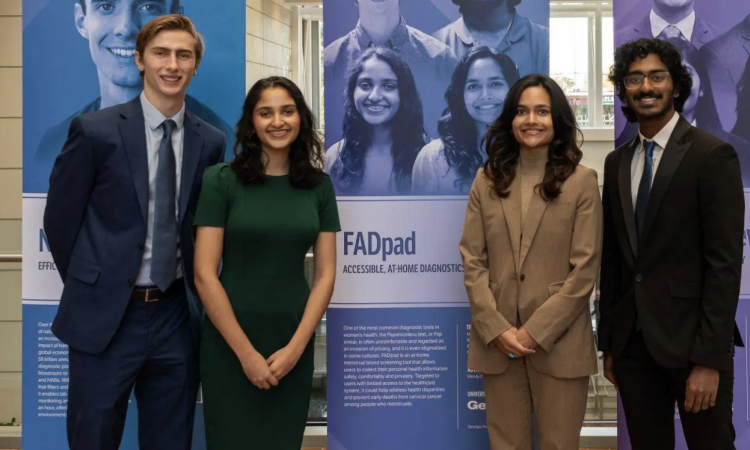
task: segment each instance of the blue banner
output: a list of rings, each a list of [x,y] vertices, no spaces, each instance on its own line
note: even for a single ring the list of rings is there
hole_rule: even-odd
[[[328,376],[328,448],[332,450],[489,448],[482,375],[466,368],[471,318],[458,246],[465,215],[468,190],[478,167],[484,162],[477,141],[500,114],[509,88],[518,78],[531,73],[549,73],[549,0],[494,2],[467,2],[459,7],[460,0],[358,0],[324,0],[325,129],[326,168],[335,186],[343,230],[338,236],[338,275],[326,325]],[[495,42],[480,45],[472,30],[496,26]]]
[[[245,2],[240,0],[221,1],[195,0],[122,0],[115,2],[93,2],[89,0],[23,0],[23,101],[24,105],[23,154],[23,448],[27,450],[61,450],[67,448],[66,425],[68,366],[68,348],[51,333],[50,327],[57,310],[62,284],[48,248],[42,225],[50,171],[66,140],[69,125],[74,116],[131,100],[142,91],[142,81],[133,58],[137,33],[150,19],[173,12],[183,13],[192,19],[207,44],[205,54],[188,90],[187,109],[223,131],[228,137],[227,158],[231,157],[234,126],[240,115],[245,93]],[[137,449],[137,408],[129,408],[122,449]],[[204,449],[202,408],[199,394],[193,449]]]

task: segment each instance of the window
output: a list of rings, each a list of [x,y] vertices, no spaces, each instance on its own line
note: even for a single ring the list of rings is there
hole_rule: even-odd
[[[550,2],[551,15],[550,24],[550,75],[564,89],[575,112],[579,126],[583,128],[614,128],[614,92],[611,85],[607,80],[607,75],[614,58],[612,4],[601,0],[578,0],[574,2]]]

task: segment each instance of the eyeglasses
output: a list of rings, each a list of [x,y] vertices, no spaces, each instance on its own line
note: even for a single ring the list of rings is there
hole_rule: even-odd
[[[670,76],[669,72],[665,71],[659,71],[648,74],[649,84],[654,87],[660,87],[666,83]],[[624,77],[624,83],[626,88],[631,90],[640,88],[643,84],[646,76],[639,74],[632,74]]]

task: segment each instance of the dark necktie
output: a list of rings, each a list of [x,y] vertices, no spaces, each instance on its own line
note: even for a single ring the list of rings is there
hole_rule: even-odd
[[[161,124],[164,134],[159,147],[159,154],[156,178],[155,201],[153,225],[151,273],[151,280],[161,291],[166,291],[176,278],[177,240],[176,197],[176,165],[175,156],[172,144],[172,133],[177,124],[172,120],[168,119]]]
[[[655,141],[644,140],[643,144],[645,156],[644,166],[638,190],[636,203],[635,214],[637,228],[639,239],[641,235],[647,209],[653,173],[653,153],[655,145]]]

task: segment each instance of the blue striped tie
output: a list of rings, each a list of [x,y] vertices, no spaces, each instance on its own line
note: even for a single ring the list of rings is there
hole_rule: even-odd
[[[162,124],[164,134],[160,144],[158,164],[156,179],[155,200],[152,245],[151,280],[160,290],[165,291],[169,288],[176,278],[177,244],[176,195],[176,163],[172,143],[172,133],[177,124],[173,120],[167,119]]]

